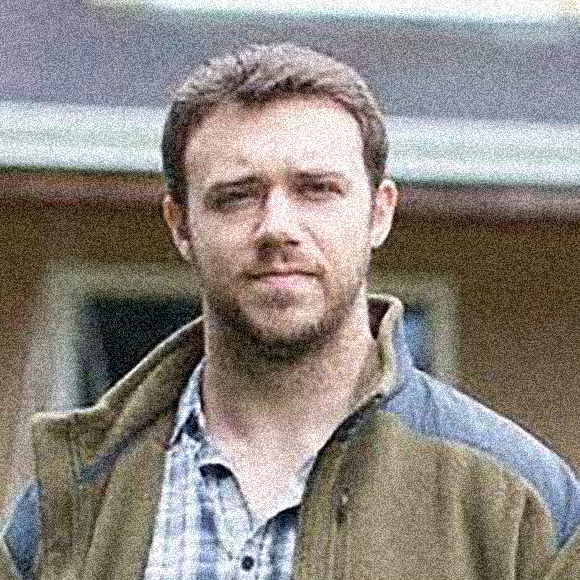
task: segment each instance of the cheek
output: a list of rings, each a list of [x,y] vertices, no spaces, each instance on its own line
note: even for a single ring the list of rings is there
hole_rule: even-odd
[[[366,243],[361,243],[361,240],[355,239],[352,236],[347,239],[337,239],[335,243],[325,248],[325,259],[327,267],[327,290],[332,293],[338,291],[343,291],[347,288],[358,283],[361,278],[365,276],[369,266],[370,260],[370,250]]]
[[[357,262],[357,256],[366,256],[370,247],[370,214],[359,211],[353,211],[349,208],[343,208],[343,210],[334,212],[322,219],[317,220],[316,225],[313,229],[313,235],[318,241],[319,246],[332,262],[338,264],[348,271],[350,262]]]
[[[225,232],[218,228],[210,228],[206,230],[198,230],[192,238],[192,243],[195,249],[197,267],[205,278],[229,278],[237,272],[243,262],[243,257],[239,249],[239,242],[233,235],[230,227]]]

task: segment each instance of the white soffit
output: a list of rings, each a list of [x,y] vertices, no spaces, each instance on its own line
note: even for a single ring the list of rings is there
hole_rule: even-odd
[[[580,125],[476,121],[471,120],[391,117],[388,122],[391,149],[389,166],[394,177],[405,182],[464,184],[532,185],[564,187],[580,186]],[[161,171],[160,146],[165,113],[162,109],[139,108],[103,108],[72,105],[13,102],[0,102],[0,166],[10,167],[135,172],[157,172]]]
[[[253,0],[90,0],[93,4],[128,8],[147,7],[165,10],[208,12],[248,13],[282,15],[315,15],[349,17],[390,17],[410,19],[421,19],[467,21],[508,22],[539,22],[554,21],[564,16],[570,16],[577,13],[580,0],[490,0],[448,0],[444,2],[437,0],[390,0],[386,2],[377,2],[373,0],[296,0],[262,0],[257,3]]]

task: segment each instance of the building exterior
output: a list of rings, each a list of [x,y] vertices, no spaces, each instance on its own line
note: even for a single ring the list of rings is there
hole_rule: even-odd
[[[196,62],[244,42],[294,41],[329,51],[360,69],[387,103],[391,117],[392,169],[403,194],[393,233],[373,261],[373,291],[393,291],[422,313],[431,370],[516,420],[580,466],[580,446],[577,437],[580,408],[580,119],[580,46],[577,20],[529,23],[466,23],[401,19],[197,14],[189,15],[117,8],[88,1],[43,0],[0,11],[2,31],[0,106],[0,436],[0,511],[8,506],[11,493],[29,474],[30,462],[27,422],[33,411],[82,403],[87,374],[110,377],[106,370],[86,366],[83,353],[96,351],[82,309],[94,297],[118,300],[182,300],[187,293],[186,273],[165,230],[159,204],[163,191],[157,148],[169,88]]]

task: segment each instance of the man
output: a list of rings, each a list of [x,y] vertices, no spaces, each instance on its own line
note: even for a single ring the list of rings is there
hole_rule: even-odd
[[[314,580],[320,578],[388,579],[446,578],[492,580],[580,577],[580,554],[574,536],[580,526],[580,484],[562,460],[513,423],[414,369],[402,338],[402,307],[396,299],[366,300],[371,249],[380,246],[390,230],[397,195],[395,186],[385,175],[387,145],[381,112],[369,89],[353,70],[325,56],[291,45],[253,47],[212,61],[197,69],[178,92],[167,118],[163,146],[167,194],[164,203],[165,218],[202,299],[204,316],[163,343],[92,409],[64,415],[40,415],[33,423],[37,481],[18,504],[4,532],[2,570],[6,578],[138,580],[233,578]]]

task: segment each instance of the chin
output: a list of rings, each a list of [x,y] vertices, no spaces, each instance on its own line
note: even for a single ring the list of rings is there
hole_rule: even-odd
[[[258,354],[271,358],[290,360],[319,349],[327,343],[333,333],[342,323],[342,319],[340,320],[330,312],[324,311],[316,314],[311,312],[291,314],[287,312],[272,315],[267,318],[261,316],[257,318],[247,316],[242,324],[242,331]]]
[[[266,328],[253,328],[247,335],[247,340],[257,356],[273,360],[294,360],[302,357],[306,354],[320,349],[328,340],[327,334],[321,334],[317,326],[313,326],[296,328],[289,332],[280,329]]]
[[[262,296],[257,300],[255,295],[247,295],[243,293],[236,295],[214,292],[206,292],[204,305],[219,325],[233,333],[232,339],[239,347],[252,349],[255,355],[279,359],[292,359],[325,346],[336,332],[343,327],[355,304],[362,287],[362,280],[340,292],[329,295],[325,293],[308,296],[296,296],[295,293],[281,292],[275,294],[275,301],[270,294],[267,300]]]
[[[287,344],[289,345],[306,343],[317,340],[321,333],[321,325],[320,321],[311,321],[305,321],[295,322],[292,325],[278,322],[274,324],[250,324],[248,330],[248,334],[260,342],[276,344]]]

